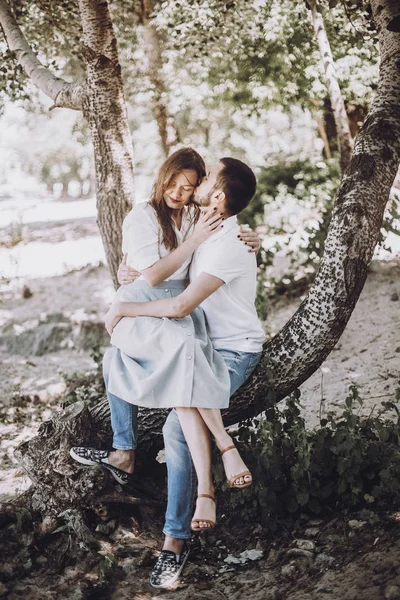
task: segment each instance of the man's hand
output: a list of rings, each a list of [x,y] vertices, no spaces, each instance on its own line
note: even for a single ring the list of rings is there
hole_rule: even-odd
[[[240,233],[238,236],[245,244],[249,246],[249,252],[257,253],[260,249],[261,245],[261,241],[257,233],[251,229],[240,227]]]
[[[120,306],[118,302],[114,302],[111,306],[109,310],[105,316],[105,328],[111,337],[113,330],[122,317],[120,313]]]
[[[117,278],[120,285],[126,285],[133,282],[141,276],[141,273],[132,268],[127,265],[127,254],[124,254],[123,259],[119,266],[117,274]]]

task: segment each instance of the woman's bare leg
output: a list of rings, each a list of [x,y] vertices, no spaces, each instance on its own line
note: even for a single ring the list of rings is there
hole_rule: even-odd
[[[189,448],[198,479],[198,494],[206,494],[214,496],[214,489],[211,472],[211,447],[210,432],[200,414],[197,408],[190,408],[178,407],[176,409],[185,438]],[[216,518],[216,507],[214,502],[207,498],[198,498],[196,505],[196,509],[193,519],[203,518],[215,522]],[[210,525],[205,522],[199,522],[199,529],[207,529]]]
[[[197,408],[198,411],[213,436],[220,451],[229,446],[233,445],[233,440],[226,431],[222,420],[221,411],[218,409],[207,409]],[[228,479],[235,475],[248,471],[248,469],[240,456],[239,452],[236,449],[223,454],[222,458],[226,474]],[[235,485],[242,485],[245,483],[250,483],[252,479],[250,475],[246,475],[246,476],[235,479]]]

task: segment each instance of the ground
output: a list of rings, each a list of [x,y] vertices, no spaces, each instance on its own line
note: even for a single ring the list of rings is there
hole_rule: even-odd
[[[219,598],[266,600],[313,600],[322,597],[332,600],[379,600],[400,598],[400,535],[398,507],[392,506],[350,514],[341,512],[313,522],[304,517],[290,534],[280,525],[274,533],[259,524],[229,521],[220,505],[218,527],[215,533],[192,540],[193,553],[181,584],[175,592],[159,592],[150,588],[148,582],[149,571],[159,548],[164,504],[155,506],[144,506],[128,515],[126,509],[95,513],[93,520],[104,559],[100,563],[98,551],[88,552],[77,545],[73,534],[42,535],[35,524],[22,515],[16,523],[3,518],[2,566],[0,572],[0,598],[67,599],[107,598],[114,600],[164,599],[173,595],[176,599]],[[30,485],[11,455],[20,442],[33,436],[41,422],[49,417],[65,390],[65,375],[96,368],[90,350],[96,340],[108,342],[101,322],[113,292],[108,270],[100,263],[71,271],[59,276],[2,280],[0,312],[1,341],[0,350],[1,370],[0,391],[3,402],[0,447],[2,466],[0,473],[0,499],[7,500]],[[400,379],[400,259],[394,258],[389,261],[374,261],[364,290],[342,338],[323,366],[302,387],[302,402],[308,425],[314,426],[323,412],[343,403],[349,383],[358,383],[364,402],[363,411],[379,410],[382,401],[392,399]],[[73,241],[79,235],[88,237],[95,233],[91,220],[76,230],[67,225],[49,230],[42,227],[39,236],[56,245],[69,231]],[[301,299],[290,301],[283,298],[271,308],[269,330],[275,333],[296,309]],[[68,543],[72,554],[65,563],[54,562],[54,557]]]

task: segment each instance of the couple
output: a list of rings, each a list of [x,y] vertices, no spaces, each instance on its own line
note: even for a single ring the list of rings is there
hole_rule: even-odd
[[[165,540],[163,549],[151,575],[150,583],[155,587],[170,587],[182,572],[189,552],[186,541],[193,531],[208,530],[215,526],[216,511],[211,473],[210,431],[221,453],[227,478],[234,487],[242,488],[252,484],[251,476],[223,426],[220,409],[228,407],[229,397],[250,375],[260,360],[264,333],[255,311],[256,263],[250,244],[259,245],[256,234],[245,235],[238,227],[236,215],[247,206],[255,192],[256,180],[251,168],[236,159],[224,158],[206,174],[203,159],[193,149],[181,149],[170,156],[161,167],[149,202],[137,205],[124,221],[123,249],[131,266],[141,273],[140,278],[118,289],[116,300],[105,318],[113,346],[104,356],[104,374],[111,411],[114,452],[83,447],[71,449],[71,456],[83,465],[103,465],[121,483],[127,483],[133,470],[137,440],[137,406],[173,408],[163,429],[168,473],[168,503],[164,530]],[[198,495],[195,514],[191,520],[194,487],[193,464],[196,472]],[[124,267],[119,271],[131,281],[129,269]],[[190,270],[190,285],[185,285]]]

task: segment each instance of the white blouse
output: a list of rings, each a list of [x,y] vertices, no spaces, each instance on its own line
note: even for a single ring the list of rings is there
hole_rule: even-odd
[[[123,233],[122,252],[128,254],[127,264],[138,271],[141,271],[152,266],[160,259],[168,255],[170,251],[166,249],[163,240],[162,230],[160,226],[154,209],[147,202],[143,202],[136,205],[125,218],[123,224]],[[188,207],[184,207],[182,214],[182,220],[181,229],[174,227],[177,239],[179,245],[189,237],[193,231],[193,226],[191,216],[191,212]],[[187,278],[191,257],[189,257],[177,271],[170,276],[167,280],[183,280]],[[142,275],[139,279],[144,279]]]

